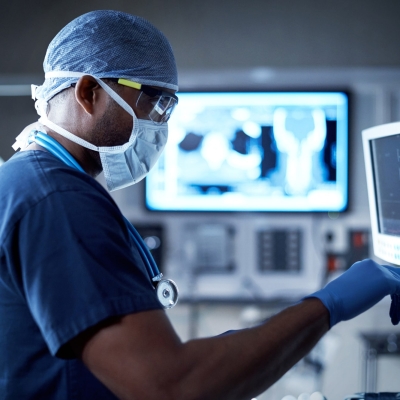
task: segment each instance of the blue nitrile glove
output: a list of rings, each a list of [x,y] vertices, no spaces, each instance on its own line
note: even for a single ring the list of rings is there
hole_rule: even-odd
[[[398,325],[400,320],[400,295],[398,294],[393,294],[395,295],[391,295],[392,303],[391,301],[390,313],[391,321],[393,325]]]
[[[393,324],[398,324],[400,316],[400,268],[380,265],[370,259],[366,259],[352,265],[349,269],[336,279],[329,283],[322,289],[304,298],[316,297],[320,299],[330,312],[330,328],[341,321],[348,320],[362,313],[377,303],[387,295],[392,295],[392,303],[390,311],[391,320]]]

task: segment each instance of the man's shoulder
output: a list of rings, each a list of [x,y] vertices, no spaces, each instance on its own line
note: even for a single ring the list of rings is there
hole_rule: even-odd
[[[0,193],[6,191],[9,196],[13,191],[17,192],[19,197],[26,197],[31,195],[37,199],[56,191],[79,190],[93,190],[102,192],[107,195],[107,192],[91,177],[66,165],[60,160],[48,152],[37,150],[35,151],[24,151],[16,154],[0,167]]]
[[[74,196],[66,196],[67,192],[89,196],[91,200],[96,197],[106,198],[112,202],[111,198],[101,185],[91,177],[66,165],[48,152],[38,151],[24,151],[16,154],[0,167],[0,207],[3,211],[0,223],[0,227],[4,228],[3,235],[7,231],[30,210],[34,209],[39,204],[45,202],[51,203],[52,199],[61,202],[68,197],[68,204]]]

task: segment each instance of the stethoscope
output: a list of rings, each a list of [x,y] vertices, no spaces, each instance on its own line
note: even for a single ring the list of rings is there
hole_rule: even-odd
[[[158,299],[163,307],[167,309],[171,308],[176,305],[179,295],[177,286],[174,281],[167,279],[162,279],[163,275],[159,270],[150,251],[139,234],[131,223],[123,216],[131,238],[136,245],[137,248],[151,280],[155,286]],[[29,137],[28,142],[30,143],[35,142],[69,166],[78,170],[84,173],[86,173],[77,162],[63,146],[50,136],[39,131],[34,130]]]

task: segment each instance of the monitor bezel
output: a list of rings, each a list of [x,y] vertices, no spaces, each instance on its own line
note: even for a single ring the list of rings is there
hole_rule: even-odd
[[[371,145],[371,141],[376,139],[398,135],[400,134],[400,122],[393,122],[372,127],[362,131],[362,136],[367,185],[371,227],[372,238],[374,254],[383,260],[396,265],[400,265],[400,261],[390,249],[394,246],[400,246],[400,236],[395,236],[384,234],[379,231],[379,226],[376,195],[376,188],[374,176],[373,163]]]
[[[274,89],[242,89],[244,88],[234,89],[198,88],[180,90],[177,94],[178,98],[180,93],[188,93],[192,94],[201,93],[224,93],[253,93],[282,94],[286,93],[327,94],[332,93],[345,95],[347,100],[347,137],[344,139],[347,151],[346,158],[346,164],[347,174],[344,186],[346,193],[346,202],[342,209],[333,211],[328,209],[302,210],[229,210],[224,210],[218,209],[214,210],[184,209],[159,209],[153,208],[148,204],[147,197],[148,188],[147,177],[144,181],[143,196],[143,205],[147,212],[154,213],[170,213],[183,214],[187,213],[198,214],[230,214],[234,213],[265,214],[297,214],[301,215],[329,213],[336,214],[343,214],[349,211],[350,200],[349,182],[351,178],[349,157],[350,149],[351,119],[352,99],[351,89],[341,87],[321,87],[317,89],[297,87],[296,88]]]

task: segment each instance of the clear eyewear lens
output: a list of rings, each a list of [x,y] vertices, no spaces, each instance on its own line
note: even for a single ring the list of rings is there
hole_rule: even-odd
[[[148,115],[149,117],[154,123],[159,124],[164,123],[168,121],[173,110],[177,102],[175,98],[168,96],[161,96],[157,99],[150,99],[147,95],[142,92],[139,97],[137,101],[137,107]]]

